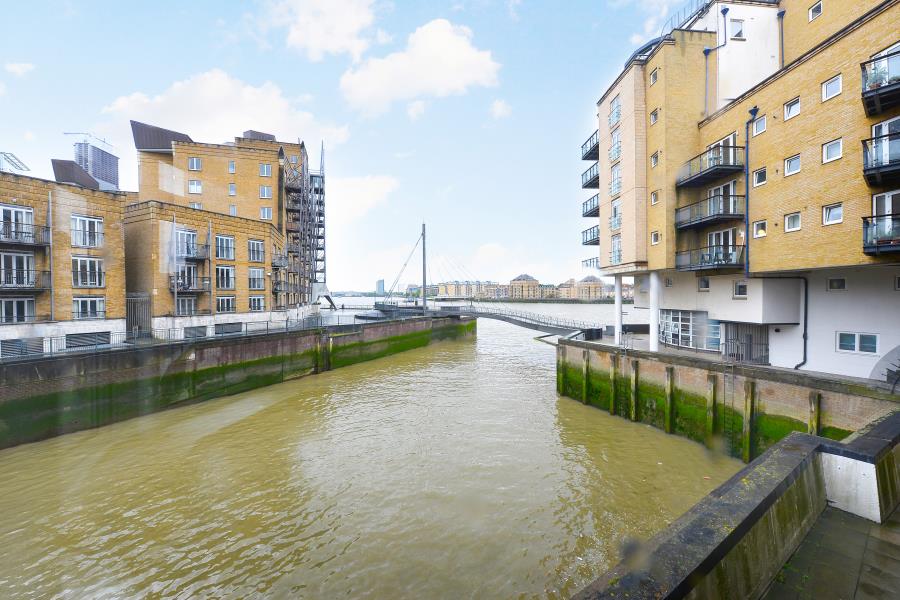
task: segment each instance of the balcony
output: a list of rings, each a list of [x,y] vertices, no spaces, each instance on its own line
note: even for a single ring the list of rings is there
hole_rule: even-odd
[[[621,249],[614,249],[609,252],[610,261],[610,265],[618,265],[622,263],[622,253]]]
[[[868,255],[879,255],[885,253],[900,253],[900,213],[885,215],[863,217],[863,252]]]
[[[87,311],[73,311],[72,316],[72,320],[101,320],[106,318],[106,310],[89,310]]]
[[[617,106],[612,109],[608,117],[608,122],[610,129],[616,125],[620,122],[621,118],[621,107]]]
[[[615,214],[609,217],[609,226],[610,230],[615,231],[621,229],[621,214]]]
[[[861,64],[862,76],[862,99],[867,116],[875,116],[900,105],[900,50]]]
[[[600,269],[600,263],[598,257],[593,257],[588,259],[582,260],[582,268],[591,269]]]
[[[280,269],[286,268],[288,265],[288,258],[286,254],[276,254],[272,256],[272,261],[271,265],[273,268]]]
[[[608,153],[609,161],[613,162],[617,161],[621,156],[622,150],[622,146],[621,142],[618,142],[609,148]]]
[[[0,292],[11,292],[32,291],[47,290],[51,289],[50,271],[7,269],[0,269]]]
[[[744,165],[744,146],[716,146],[707,150],[690,160],[681,167],[676,180],[676,186],[693,187],[702,185],[719,178],[741,172]]]
[[[598,163],[595,162],[593,165],[582,174],[582,189],[599,189],[599,174]]]
[[[582,217],[599,217],[599,194],[596,194],[582,204]]]
[[[178,244],[176,250],[177,259],[197,261],[202,261],[208,259],[209,255],[209,244]]]
[[[676,253],[676,269],[682,271],[729,269],[742,268],[744,263],[744,245],[719,245],[698,248]]]
[[[297,212],[305,210],[305,209],[301,201],[293,200],[289,198],[285,204],[285,207],[287,211]]]
[[[72,284],[74,288],[101,288],[105,287],[105,273],[101,271],[74,271],[73,273]]]
[[[86,248],[95,248],[102,247],[104,242],[104,236],[102,232],[80,229],[71,229],[71,244],[73,247]]]
[[[49,315],[33,315],[27,314],[25,315],[4,315],[0,316],[0,325],[47,322],[51,321]]]
[[[878,186],[896,183],[900,182],[900,132],[868,139],[862,141],[863,149],[863,157],[864,175],[869,185]]]
[[[292,233],[299,233],[301,230],[301,225],[300,221],[287,221],[285,224],[285,231]]]
[[[594,226],[582,232],[582,245],[599,245],[599,226]]]
[[[48,227],[30,224],[19,223],[11,221],[0,221],[0,244],[11,245],[44,246],[50,244],[50,232]]]
[[[299,255],[300,253],[300,244],[295,243],[291,243],[286,245],[286,250],[288,254],[292,254]]]
[[[716,195],[675,210],[675,224],[677,229],[687,229],[703,226],[707,224],[738,219],[743,219],[745,212],[745,195]]]
[[[620,177],[611,181],[610,182],[608,187],[610,196],[614,196],[618,195],[621,191],[622,187],[622,181]]]
[[[210,291],[210,278],[206,277],[177,277],[170,274],[169,285],[170,292],[176,292],[180,294],[198,294]]]
[[[597,161],[599,158],[599,142],[598,131],[595,131],[582,146],[582,160],[592,160]]]
[[[200,316],[211,315],[212,311],[208,308],[204,309],[193,307],[182,307],[181,309],[177,309],[174,312],[175,316]]]

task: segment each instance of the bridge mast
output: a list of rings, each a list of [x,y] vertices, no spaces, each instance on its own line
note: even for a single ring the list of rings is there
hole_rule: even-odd
[[[422,258],[423,262],[422,269],[422,294],[423,316],[427,307],[427,286],[426,263],[426,229],[424,221],[422,227]]]

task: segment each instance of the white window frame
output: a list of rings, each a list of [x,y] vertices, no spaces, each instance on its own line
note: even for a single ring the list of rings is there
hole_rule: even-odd
[[[215,281],[217,290],[235,290],[235,267],[232,265],[216,265]]]
[[[767,237],[767,220],[760,220],[752,222],[752,234],[754,239],[758,239]],[[759,232],[758,225],[762,225],[762,233]]]
[[[235,296],[231,295],[232,296],[216,296],[216,313],[232,313],[236,312]]]
[[[753,121],[752,130],[752,136],[754,137],[759,135],[765,132],[767,128],[767,115],[763,115],[758,117]],[[758,127],[761,122],[761,128]]]
[[[71,244],[73,247],[86,248],[97,248],[103,246],[103,217],[92,217],[77,215],[72,215],[70,220],[71,228]]]
[[[801,212],[797,211],[784,215],[784,232],[791,232],[798,231],[802,229],[802,216]],[[795,227],[788,227],[789,219],[794,216],[796,216],[798,220],[798,225]]]
[[[252,239],[248,241],[248,262],[264,262],[265,258],[265,241]]]
[[[189,208],[191,209],[198,210],[202,210],[202,203],[198,202],[190,202],[189,204]]]
[[[249,303],[248,307],[250,312],[265,312],[265,296],[261,295],[254,295],[249,297]]]
[[[4,297],[0,299],[0,323],[4,324],[33,322],[35,319],[35,297]],[[19,312],[19,303],[23,303],[24,314]]]
[[[236,183],[233,183],[233,182],[228,184],[228,195],[231,196],[236,196]]]
[[[229,205],[229,215],[232,216],[237,216],[237,205]]]
[[[839,74],[826,81],[821,84],[822,96],[822,101],[824,102],[829,100],[841,94],[842,92],[842,74]],[[836,81],[838,82],[838,90],[834,93],[830,95],[827,95],[827,86],[831,83]]]
[[[233,175],[236,171],[236,161],[232,160],[231,159],[228,163],[228,173]]]
[[[708,276],[699,276],[697,279],[697,292],[710,292],[710,280]],[[706,285],[705,287],[701,284],[705,279]]]
[[[843,222],[843,210],[842,203],[840,202],[823,206],[822,213],[822,222],[823,226],[835,225]],[[827,221],[826,216],[829,208],[830,209],[834,208],[839,206],[841,215],[839,219],[835,220]]]
[[[790,100],[784,104],[784,121],[792,119],[799,115],[801,111],[800,97],[799,96],[791,100]],[[795,113],[789,116],[789,107],[794,105],[798,106]]]
[[[188,180],[188,194],[202,194],[202,180]]]
[[[272,220],[272,207],[260,207],[260,220]]]
[[[268,185],[259,185],[259,199],[272,199],[272,186]]]
[[[730,27],[730,35],[731,39],[736,40],[745,40],[747,39],[745,35],[744,28],[745,21],[742,19],[736,19],[732,18],[729,23]],[[735,27],[737,24],[737,31],[735,31]]]
[[[271,177],[271,173],[272,167],[271,163],[259,163],[259,177]]]
[[[828,277],[826,280],[826,292],[843,292],[848,290],[846,279],[845,277]],[[842,281],[844,287],[832,288],[830,283],[833,281]]]
[[[188,171],[202,171],[202,159],[199,157],[188,157]]]
[[[248,270],[248,290],[258,291],[265,290],[265,269],[260,267],[250,267]],[[254,282],[257,282],[258,287],[254,287]]]
[[[822,163],[825,164],[838,160],[842,158],[842,137],[825,143],[822,146]],[[827,148],[833,144],[837,144],[839,148],[839,151],[837,156],[831,158],[827,158]]]
[[[652,191],[650,195],[651,205],[655,205],[658,203],[659,199],[659,192],[657,191]]]
[[[655,84],[658,80],[658,73],[659,69],[660,68],[656,67],[651,72],[649,76],[649,85],[651,86]]]
[[[76,296],[72,298],[72,320],[93,320],[105,318],[105,297],[101,296]],[[81,315],[94,313],[94,316],[83,316]]]
[[[105,287],[105,280],[104,261],[102,258],[83,256],[74,256],[71,258],[72,270],[72,288],[100,288]]]
[[[744,299],[748,298],[749,294],[749,282],[745,279],[739,279],[733,281],[733,291],[732,289],[734,299]],[[744,290],[743,294],[738,293],[739,286],[743,286]]]
[[[655,124],[658,120],[658,108],[651,111],[650,116],[650,124],[651,126]]]
[[[753,187],[759,187],[767,183],[767,172],[766,167],[763,167],[752,172],[752,181]],[[762,182],[758,182],[758,175],[761,174],[765,177]]]
[[[658,245],[660,241],[660,236],[659,231],[652,231],[650,237],[651,241],[651,245]]]
[[[216,234],[215,239],[215,258],[222,260],[235,260],[235,240],[234,236],[230,235]]]
[[[794,175],[800,172],[802,168],[801,154],[797,154],[784,159],[784,176],[787,177]],[[792,160],[797,159],[798,163],[797,169],[790,172],[788,170],[789,161],[794,161]]]
[[[820,0],[813,4],[808,10],[808,23],[819,17],[823,12],[822,0]],[[814,10],[818,7],[818,11],[815,15]]]
[[[658,164],[659,156],[658,157],[659,152],[657,151],[650,156],[650,160],[651,168],[655,168]]]
[[[878,333],[842,331],[835,331],[835,351],[841,353],[846,353],[859,354],[871,356],[878,356],[880,348],[880,337]],[[873,336],[875,339],[875,352],[869,352],[860,350],[860,338],[865,335],[866,336]],[[854,350],[841,349],[840,345],[840,335],[852,335],[854,338]]]

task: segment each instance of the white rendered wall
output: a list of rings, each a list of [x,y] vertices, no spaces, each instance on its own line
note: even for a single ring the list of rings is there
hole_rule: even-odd
[[[319,305],[309,305],[282,311],[271,311],[228,313],[221,313],[213,315],[199,315],[180,317],[169,316],[165,317],[153,317],[152,322],[152,328],[160,330],[173,330],[170,335],[174,335],[176,339],[182,339],[184,328],[205,326],[212,328],[217,324],[228,323],[261,323],[270,322],[270,328],[283,327],[286,320],[297,320],[318,314],[319,310]],[[209,335],[213,334],[211,329]]]

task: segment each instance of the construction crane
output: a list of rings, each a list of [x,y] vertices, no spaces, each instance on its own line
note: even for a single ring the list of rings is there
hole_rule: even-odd
[[[104,139],[98,137],[89,132],[63,132],[63,135],[74,135],[83,136],[85,144],[87,143],[89,138],[97,141],[105,145],[111,149],[114,148],[114,145]]]

